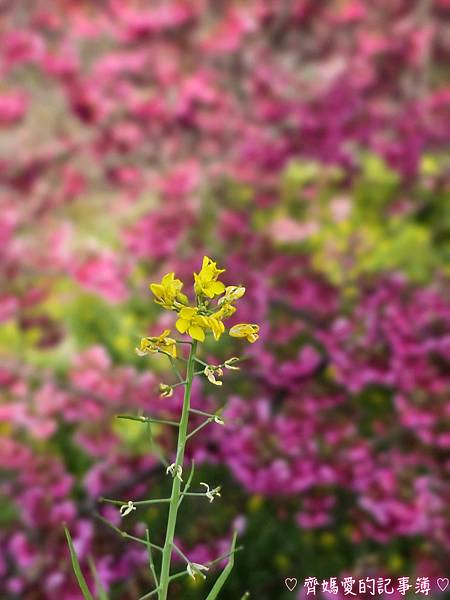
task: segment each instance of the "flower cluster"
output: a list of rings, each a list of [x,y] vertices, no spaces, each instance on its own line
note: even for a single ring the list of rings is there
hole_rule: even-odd
[[[234,314],[236,310],[234,303],[244,295],[246,290],[241,286],[226,286],[217,278],[226,270],[217,268],[217,264],[205,255],[200,272],[194,274],[194,288],[196,296],[196,306],[189,306],[189,299],[181,291],[184,286],[183,282],[175,277],[173,272],[165,275],[159,284],[151,283],[150,288],[155,297],[155,301],[166,309],[178,312],[178,318],[175,325],[177,330],[182,334],[186,333],[193,339],[204,343],[207,332],[212,334],[216,342],[225,331],[225,326],[223,321]],[[138,352],[141,354],[166,349],[176,356],[176,345],[174,340],[168,337],[170,330],[166,330],[157,338],[143,338]],[[246,338],[250,343],[254,343],[258,338],[259,325],[254,324],[236,324],[228,331],[231,337]],[[211,303],[216,298],[216,304]]]

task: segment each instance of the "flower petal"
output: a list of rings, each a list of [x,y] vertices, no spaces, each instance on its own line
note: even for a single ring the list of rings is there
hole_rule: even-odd
[[[150,286],[150,288],[153,294],[158,297],[162,295],[163,293],[163,287],[161,284],[151,283]]]
[[[225,286],[222,282],[218,281],[217,281],[210,283],[210,288],[214,294],[222,294],[225,290]]]
[[[187,330],[189,326],[189,321],[185,319],[181,318],[177,320],[175,324],[177,330],[181,333],[185,333]]]
[[[198,341],[203,342],[205,338],[205,334],[203,329],[196,325],[192,325],[194,326],[190,326],[188,332],[190,336],[194,339]]]
[[[197,308],[189,307],[184,307],[179,311],[180,318],[185,319],[191,319],[197,312]]]

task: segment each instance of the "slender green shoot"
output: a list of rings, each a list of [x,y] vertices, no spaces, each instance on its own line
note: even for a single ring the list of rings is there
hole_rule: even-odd
[[[69,530],[65,526],[64,529],[68,544],[70,553],[73,571],[74,571],[78,584],[83,595],[84,600],[95,600],[91,593],[89,589],[86,581],[82,572]]]

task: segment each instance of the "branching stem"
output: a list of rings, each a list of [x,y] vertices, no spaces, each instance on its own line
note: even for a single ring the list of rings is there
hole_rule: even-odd
[[[173,549],[173,543],[180,497],[180,480],[176,475],[173,479],[165,542],[163,548],[160,578],[160,584],[158,590],[158,600],[167,600],[168,589],[170,577],[171,554]],[[189,415],[191,390],[194,373],[195,356],[197,344],[195,341],[191,344],[187,365],[186,382],[182,413],[179,428],[177,451],[174,471],[177,472],[183,465]]]
[[[214,421],[214,419],[215,418],[211,417],[207,419],[201,424],[191,432],[187,435],[186,439],[188,440],[201,430],[206,426]]]

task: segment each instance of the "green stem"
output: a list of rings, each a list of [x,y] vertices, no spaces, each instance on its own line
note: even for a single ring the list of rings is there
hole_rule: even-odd
[[[178,427],[178,422],[163,419],[159,419],[148,417],[141,416],[137,417],[130,415],[117,415],[117,419],[137,421],[144,423],[150,423],[163,424],[170,425]]]
[[[134,501],[133,503],[135,506],[152,504],[161,503],[167,503],[171,501],[168,497],[163,499],[154,499],[139,501]],[[112,504],[121,506],[128,503],[126,502],[128,501],[105,498],[101,497],[98,501]]]
[[[213,422],[213,418],[209,418],[206,420],[200,425],[187,435],[187,439],[191,438],[192,437],[201,430],[209,424]]]
[[[159,590],[158,589],[158,600],[167,600],[170,572],[170,565],[180,496],[180,480],[176,475],[173,480],[165,542],[163,548]],[[179,426],[179,430],[177,450],[175,466],[175,473],[177,473],[178,468],[183,466],[184,455],[189,417],[190,401],[191,391],[194,374],[194,365],[197,342],[194,341],[191,346],[187,364],[186,383],[183,405],[182,414]]]
[[[177,366],[173,357],[169,355],[169,357],[172,367],[174,370],[180,382],[184,384],[185,382],[182,375],[181,375],[180,371]]]
[[[221,413],[223,409],[221,408],[216,411],[216,413],[211,413],[196,409],[192,408],[190,408],[190,412],[201,415],[211,417],[214,419],[214,417],[221,417]]]
[[[207,363],[196,357],[195,358],[194,360],[199,363],[206,367],[207,366],[209,366],[208,363]]]
[[[149,534],[149,530],[147,527],[146,532],[146,539],[148,551],[149,567],[153,577],[156,587],[160,586],[159,585],[158,579],[154,565],[152,552],[150,539]]]
[[[208,562],[205,566],[212,566],[221,561],[229,557],[242,550],[244,546],[239,546],[233,550],[213,560]],[[170,582],[185,576],[188,575],[187,570],[183,570],[174,574],[169,577]],[[159,587],[141,597],[137,600],[146,600],[157,593],[159,591]]]

